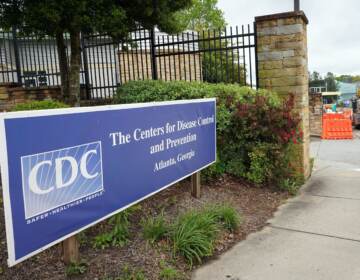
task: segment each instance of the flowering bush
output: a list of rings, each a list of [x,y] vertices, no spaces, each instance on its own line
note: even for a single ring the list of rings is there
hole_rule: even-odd
[[[209,167],[203,173],[207,179],[213,178],[226,173],[245,178],[257,184],[276,183],[281,185],[284,180],[288,181],[294,175],[290,167],[292,158],[289,152],[290,146],[302,141],[302,132],[299,128],[300,117],[294,113],[294,96],[290,96],[284,100],[275,93],[264,90],[256,90],[246,87],[236,85],[214,84],[177,81],[172,82],[156,81],[132,81],[120,87],[116,99],[116,103],[128,103],[188,99],[211,97],[217,97],[217,141],[218,158],[217,163]]]
[[[294,113],[294,96],[290,95],[287,99],[274,103],[270,95],[258,95],[243,102],[239,101],[234,101],[231,96],[225,103],[230,110],[235,102],[235,109],[232,116],[231,129],[227,131],[222,140],[223,144],[231,142],[232,148],[231,154],[224,151],[220,154],[224,156],[223,160],[228,163],[226,171],[234,175],[244,177],[253,182],[258,184],[269,183],[273,181],[280,183],[284,180],[294,175],[294,169],[290,167],[292,158],[288,154],[289,147],[302,141],[303,134],[299,127],[300,117]],[[241,154],[241,164],[239,158],[235,159],[231,156],[234,154]],[[233,169],[234,165],[241,168]]]

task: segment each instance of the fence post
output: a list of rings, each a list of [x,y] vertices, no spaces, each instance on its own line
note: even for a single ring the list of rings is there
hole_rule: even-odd
[[[66,239],[62,242],[63,258],[64,263],[68,265],[68,264],[73,263],[79,263],[79,244],[76,235],[75,235]]]
[[[12,27],[12,32],[14,48],[14,53],[16,68],[17,78],[18,82],[21,86],[22,83],[21,74],[21,66],[19,54],[19,50],[17,38],[17,31],[16,27]]]
[[[201,171],[197,172],[192,175],[191,176],[191,192],[192,196],[196,198],[200,198],[201,192],[201,183],[200,178],[201,180],[200,172]]]
[[[157,68],[156,55],[155,37],[155,28],[153,27],[150,32],[150,43],[151,51],[150,55],[151,61],[152,79],[155,80],[159,79],[158,78]]]
[[[90,89],[91,91],[90,86],[89,74],[88,63],[86,47],[84,40],[83,34],[81,34],[81,49],[83,57],[83,65],[85,82],[86,98],[86,99],[90,99],[91,98]],[[80,96],[81,98],[81,93]]]

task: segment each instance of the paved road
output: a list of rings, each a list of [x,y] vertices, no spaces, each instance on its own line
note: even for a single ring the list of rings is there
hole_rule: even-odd
[[[260,232],[252,234],[245,241],[241,242],[218,259],[196,271],[193,276],[193,280],[356,280],[360,280],[360,139],[341,141],[327,141],[313,140],[310,153],[316,158],[312,177],[299,196],[281,207],[265,229]]]

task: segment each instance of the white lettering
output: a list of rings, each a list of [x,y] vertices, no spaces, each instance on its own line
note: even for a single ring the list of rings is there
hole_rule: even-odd
[[[95,150],[91,150],[87,152],[82,156],[80,164],[80,168],[81,174],[82,174],[84,178],[88,179],[92,179],[98,176],[99,173],[97,172],[94,174],[89,174],[89,173],[87,169],[87,160],[89,155],[92,154],[97,154],[97,151]]]
[[[76,160],[72,157],[67,156],[65,157],[57,158],[55,161],[56,182],[56,186],[58,189],[63,188],[68,186],[74,182],[78,174],[78,166]],[[64,183],[63,180],[63,176],[62,172],[63,164],[64,161],[68,161],[70,163],[71,171],[71,175],[68,181]]]
[[[36,194],[46,194],[50,192],[55,188],[53,187],[49,187],[46,189],[42,189],[38,186],[37,181],[37,177],[38,171],[40,167],[46,164],[50,166],[52,165],[51,161],[46,160],[39,163],[34,166],[29,175],[29,184],[30,190]]]

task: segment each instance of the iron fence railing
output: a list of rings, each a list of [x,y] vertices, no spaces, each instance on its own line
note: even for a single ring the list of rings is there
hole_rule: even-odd
[[[248,25],[235,28],[231,27],[220,30],[205,30],[201,32],[189,31],[174,35],[171,35],[154,30],[139,29],[131,33],[128,40],[121,42],[115,41],[111,37],[100,34],[85,35],[81,36],[82,62],[80,76],[80,82],[86,87],[86,99],[101,98],[112,98],[118,86],[131,80],[156,79],[167,80],[205,81],[212,83],[236,83],[253,87],[257,86],[256,31],[253,26]],[[8,31],[0,31],[0,83],[9,82],[18,83],[25,87],[55,86],[60,84],[60,69],[56,41],[51,37],[24,36],[14,30]],[[65,37],[66,50],[68,57],[71,51],[69,39]]]

